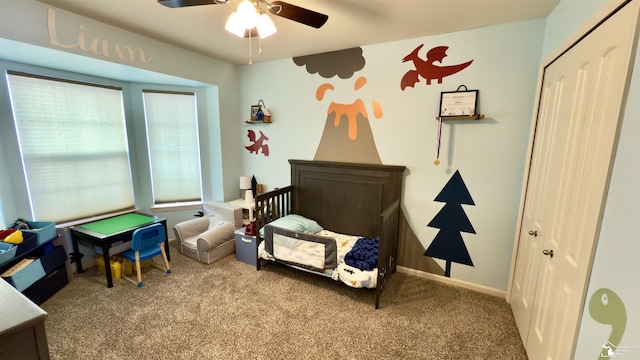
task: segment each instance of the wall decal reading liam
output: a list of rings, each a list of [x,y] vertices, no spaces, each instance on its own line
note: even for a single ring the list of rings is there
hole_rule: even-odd
[[[438,46],[431,49],[427,52],[426,60],[422,60],[419,56],[418,53],[425,44],[421,44],[408,55],[403,58],[401,62],[413,62],[415,69],[409,71],[402,77],[401,84],[401,91],[408,87],[412,87],[419,82],[421,77],[426,80],[426,85],[430,85],[432,80],[437,80],[440,85],[443,78],[459,72],[469,66],[473,60],[460,64],[447,66],[440,66],[434,65],[435,60],[442,64],[443,59],[447,56],[446,52],[448,48],[447,46]]]
[[[440,202],[445,202],[444,206],[427,226],[440,229],[432,242],[423,255],[440,259],[446,260],[445,276],[450,278],[451,270],[451,263],[454,262],[465,265],[474,266],[460,232],[476,233],[461,205],[475,205],[475,204],[459,172],[457,170],[434,200]]]
[[[612,289],[602,288],[593,293],[589,302],[589,312],[592,318],[598,322],[607,325],[611,325],[611,332],[609,338],[603,344],[598,359],[608,359],[616,356],[619,345],[625,331],[627,320],[627,316],[625,306],[622,300]]]
[[[260,136],[256,138],[256,133],[252,130],[248,130],[248,135],[249,140],[252,144],[244,147],[251,153],[255,153],[257,155],[260,150],[264,156],[269,156],[269,145],[264,143],[270,139],[261,131],[259,131]]]
[[[133,48],[127,45],[123,45],[115,44],[111,45],[108,40],[97,38],[90,40],[86,39],[83,25],[78,25],[78,31],[77,35],[74,34],[75,39],[71,42],[66,43],[61,41],[58,32],[56,20],[56,13],[54,9],[48,9],[48,14],[47,23],[49,35],[49,43],[54,46],[67,49],[72,49],[77,48],[83,51],[92,53],[96,55],[101,55],[110,59],[116,58],[124,61],[128,57],[129,61],[134,62],[138,59],[143,63],[150,63],[152,56],[145,57],[144,49],[138,48]],[[67,31],[72,33],[72,30]]]

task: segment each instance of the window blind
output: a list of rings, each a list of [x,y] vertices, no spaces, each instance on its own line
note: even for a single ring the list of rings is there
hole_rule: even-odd
[[[14,120],[33,218],[44,221],[64,222],[117,211],[134,208],[132,179],[130,170],[122,94],[122,90],[118,88],[10,72],[7,77]]]
[[[199,202],[202,198],[199,142],[196,95],[192,93],[162,92],[145,90],[143,93],[149,158],[151,166],[152,187],[155,205],[162,205],[186,202]]]

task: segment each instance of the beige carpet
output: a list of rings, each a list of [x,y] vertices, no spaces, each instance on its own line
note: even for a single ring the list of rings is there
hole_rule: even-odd
[[[204,265],[183,256],[172,249],[172,275],[166,275],[156,269],[147,269],[143,274],[144,286],[140,289],[125,280],[118,280],[110,290],[106,286],[106,279],[93,268],[82,274],[41,306],[48,314],[46,329],[52,359],[390,359],[527,359],[508,304],[502,299],[396,272],[381,298],[379,311],[373,308],[373,291],[351,288],[330,279],[269,263],[260,271],[235,259],[232,255],[210,265]]]

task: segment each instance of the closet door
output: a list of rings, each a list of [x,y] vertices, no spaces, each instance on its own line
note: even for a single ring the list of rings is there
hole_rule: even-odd
[[[632,51],[635,38],[640,0],[634,0],[611,16],[545,68],[538,106],[538,116],[519,235],[518,250],[512,284],[510,301],[519,331],[530,359],[568,359],[573,355],[575,339],[584,303],[585,292],[601,221],[624,101],[628,87]]]

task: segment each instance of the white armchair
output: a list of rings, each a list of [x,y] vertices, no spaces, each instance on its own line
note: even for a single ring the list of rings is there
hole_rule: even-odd
[[[179,252],[193,259],[205,264],[209,264],[223,257],[235,252],[235,239],[234,230],[243,226],[242,219],[242,209],[225,203],[213,202],[208,202],[204,204],[204,216],[179,223],[175,225],[174,232],[179,243],[178,248]]]

